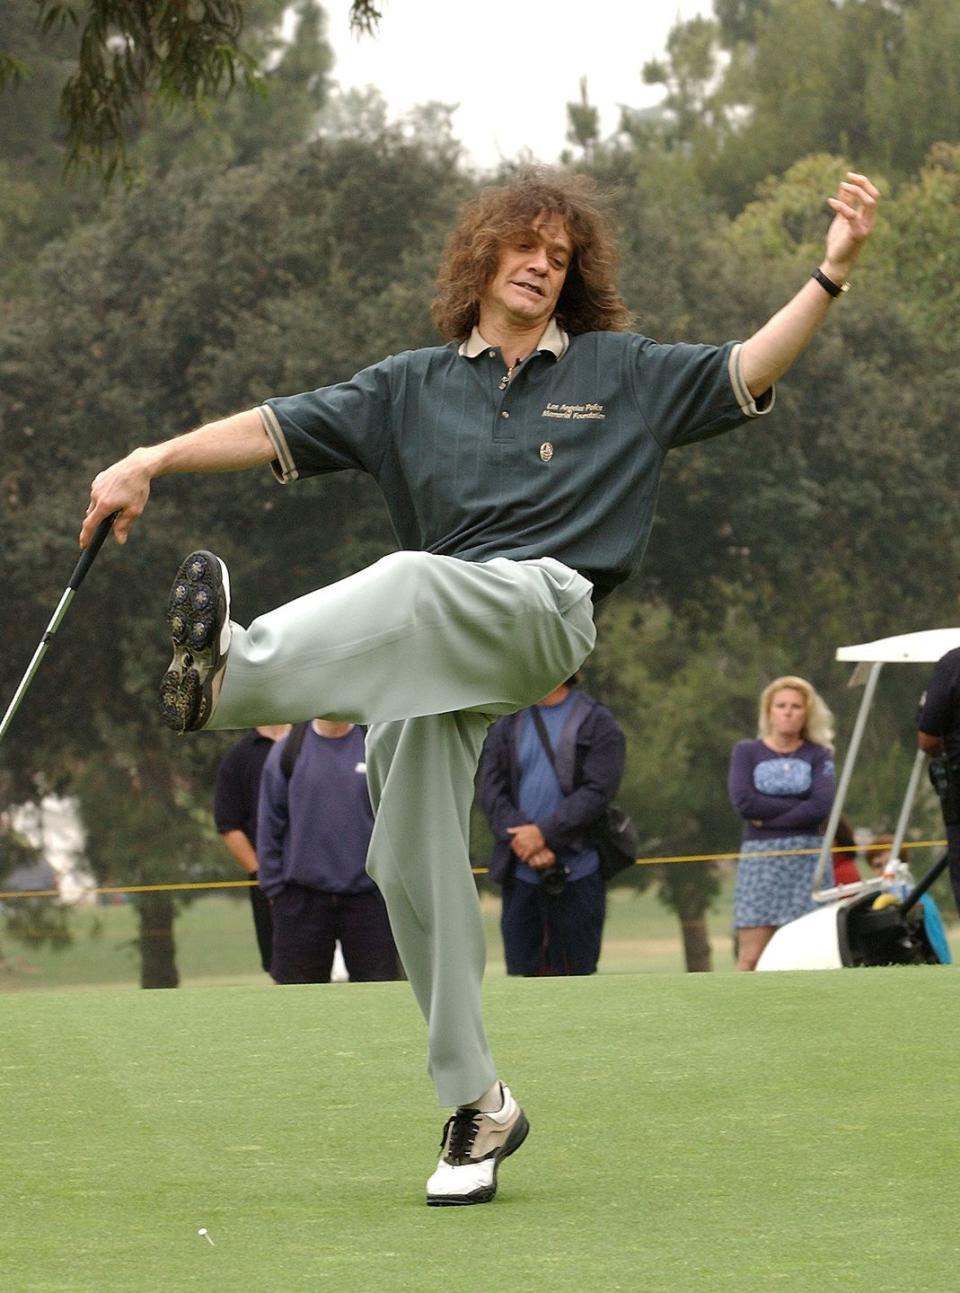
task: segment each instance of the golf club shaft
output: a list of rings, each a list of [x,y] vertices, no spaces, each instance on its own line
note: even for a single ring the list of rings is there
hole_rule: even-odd
[[[75,594],[103,544],[118,513],[113,513],[99,524],[88,547],[81,555],[47,627],[24,675],[20,682],[0,724],[0,740],[1,742],[19,706],[35,675],[52,639],[60,625]]]
[[[949,853],[944,853],[931,869],[915,886],[906,896],[903,902],[901,910],[904,914],[915,906],[936,881],[949,864]]]

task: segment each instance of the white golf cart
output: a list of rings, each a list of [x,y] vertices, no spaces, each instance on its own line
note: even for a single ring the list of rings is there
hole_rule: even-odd
[[[815,872],[813,898],[819,907],[778,929],[757,962],[757,971],[820,969],[908,963],[939,963],[943,960],[925,930],[924,895],[947,865],[945,853],[900,902],[874,907],[883,883],[878,877],[822,890],[821,886],[881,670],[889,663],[935,663],[948,651],[960,646],[960,628],[946,628],[901,635],[837,649],[836,659],[856,663],[849,686],[864,685],[864,691]],[[891,847],[891,859],[898,860],[926,758],[918,749],[910,774]]]

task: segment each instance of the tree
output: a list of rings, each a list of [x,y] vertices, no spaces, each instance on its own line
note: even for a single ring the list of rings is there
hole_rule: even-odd
[[[589,101],[586,77],[581,77],[579,85],[580,97],[578,102],[567,104],[568,127],[567,140],[581,149],[585,160],[590,161],[599,139],[599,110]]]
[[[644,67],[645,80],[667,87],[659,133],[669,147],[688,154],[706,191],[721,196],[728,213],[739,211],[765,176],[781,173],[806,155],[825,153],[851,156],[858,170],[883,172],[901,180],[919,167],[932,144],[960,140],[960,10],[949,0],[795,0],[779,4],[766,0],[716,0],[716,22],[698,18],[676,24],[669,35],[665,56]]]
[[[165,102],[159,112],[150,98],[133,105],[124,127],[125,164],[130,185],[154,184],[173,168],[205,165],[211,168],[256,161],[262,154],[298,143],[315,135],[319,116],[326,103],[333,55],[324,35],[322,12],[313,0],[298,0],[287,7],[283,0],[250,0],[245,6],[244,50],[256,63],[262,93],[246,93],[187,105]],[[17,6],[0,11],[0,47],[14,48],[31,66],[33,74],[0,96],[0,283],[6,300],[25,287],[42,245],[79,224],[94,219],[104,200],[103,187],[90,172],[76,169],[65,184],[63,170],[69,146],[56,108],[60,90],[69,73],[73,45],[70,31],[41,39],[25,12]],[[278,24],[285,9],[289,19],[283,39]]]
[[[890,232],[877,250],[882,264],[883,286],[903,303],[904,312],[931,352],[929,379],[955,381],[957,364],[955,339],[960,329],[960,243],[956,235],[956,218],[960,203],[960,143],[933,145],[918,174],[900,189],[887,215]]]
[[[64,137],[55,106],[72,51],[68,36],[39,37],[25,5],[0,6],[0,47],[14,51],[22,64],[31,70],[0,96],[0,299],[7,300],[26,283],[39,246],[96,210],[100,199],[97,188],[79,176],[71,187],[63,184]]]
[[[769,14],[773,0],[714,0],[714,12],[719,25],[722,42],[725,48],[730,49],[743,42],[750,42],[756,39],[758,22]]]
[[[261,0],[246,5],[244,47],[257,63],[257,91],[218,96],[202,102],[162,104],[159,113],[147,102],[130,118],[128,160],[130,168],[153,182],[176,167],[240,165],[253,163],[264,155],[314,138],[329,95],[333,53],[325,37],[325,18],[315,0]]]
[[[666,59],[648,61],[643,68],[643,79],[646,84],[665,86],[667,93],[663,104],[667,137],[677,142],[691,142],[698,136],[713,133],[722,120],[722,99],[717,93],[719,82],[719,49],[717,24],[712,20],[698,16],[684,22],[676,22],[668,35]]]
[[[59,108],[65,125],[68,163],[92,163],[107,178],[126,168],[129,133],[142,115],[146,102],[199,105],[241,86],[261,90],[268,79],[260,61],[243,42],[244,27],[256,29],[270,10],[278,23],[285,4],[268,0],[32,0],[40,49],[25,51],[10,36],[26,39],[22,17],[13,33],[5,23],[0,46],[0,88],[22,87],[45,62],[43,44],[52,43],[65,59]],[[381,15],[371,0],[352,0],[351,17],[357,29],[372,31]],[[302,0],[298,9],[317,8],[310,0]]]
[[[739,824],[726,796],[726,768],[733,743],[754,731],[756,697],[766,681],[786,671],[784,645],[765,638],[755,625],[732,609],[724,622],[693,632],[662,604],[641,603],[622,597],[599,612],[597,649],[586,666],[591,690],[602,696],[628,733],[627,768],[619,797],[645,832],[644,850],[670,856],[732,851],[739,839]],[[687,969],[699,971],[711,969],[711,952],[705,917],[719,890],[719,869],[712,863],[677,863],[655,868],[660,897],[679,917]]]
[[[244,9],[238,0],[169,0],[120,3],[115,0],[94,0],[87,6],[55,0],[35,0],[40,33],[62,35],[69,26],[77,30],[76,68],[66,80],[61,95],[61,110],[67,125],[68,156],[71,163],[88,158],[104,167],[108,178],[126,156],[126,122],[148,94],[174,101],[188,101],[206,97],[241,80],[255,81],[257,64],[238,47]]]

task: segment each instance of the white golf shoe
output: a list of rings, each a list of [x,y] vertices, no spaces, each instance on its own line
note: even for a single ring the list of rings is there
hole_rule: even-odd
[[[495,1198],[498,1164],[520,1147],[529,1132],[529,1124],[519,1104],[515,1101],[509,1088],[501,1084],[503,1103],[499,1112],[486,1112],[467,1106],[459,1107],[445,1124],[441,1144],[442,1154],[436,1170],[427,1182],[427,1203],[431,1206],[453,1206],[487,1202]]]

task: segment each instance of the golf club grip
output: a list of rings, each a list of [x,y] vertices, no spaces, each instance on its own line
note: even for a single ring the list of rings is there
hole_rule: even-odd
[[[76,590],[80,585],[101,548],[119,512],[114,512],[102,521],[98,526],[89,545],[80,557],[68,582],[68,588]]]

